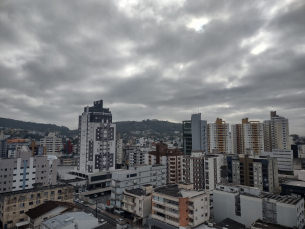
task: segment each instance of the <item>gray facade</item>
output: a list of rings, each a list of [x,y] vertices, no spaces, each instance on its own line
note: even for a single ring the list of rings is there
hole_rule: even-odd
[[[122,202],[124,195],[123,193],[125,189],[128,190],[136,188],[140,188],[143,185],[148,184],[152,185],[156,187],[166,184],[167,166],[165,165],[144,165],[140,166],[131,166],[129,170],[125,170],[117,171],[112,173],[111,190],[111,203],[114,207],[118,208],[122,208],[123,204]]]
[[[207,121],[203,120],[201,120],[201,113],[197,113],[199,114],[192,114],[191,119],[191,123],[192,143],[192,151],[204,151],[206,154],[207,152],[208,147],[207,134]]]

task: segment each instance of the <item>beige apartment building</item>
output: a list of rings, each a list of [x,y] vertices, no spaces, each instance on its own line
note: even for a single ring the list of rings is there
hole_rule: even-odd
[[[130,218],[134,221],[140,223],[138,224],[143,224],[143,219],[148,217],[151,212],[151,195],[153,190],[153,186],[148,184],[144,185],[140,188],[132,189],[128,190],[124,190],[124,197],[122,201],[124,204],[122,208],[128,214],[125,214],[125,217]]]
[[[61,185],[43,186],[39,184],[35,184],[35,188],[13,192],[9,192],[0,194],[0,224],[1,228],[14,228],[16,223],[27,221],[28,216],[24,213],[31,209],[38,206],[43,203],[49,200],[63,201],[73,203],[73,197],[74,187],[71,185]]]
[[[204,191],[197,191],[193,189],[193,184],[181,183],[177,185],[170,185],[157,188],[153,191],[152,196],[152,205],[151,218],[147,219],[150,228],[161,228],[165,229],[175,227],[185,227],[183,228],[191,227],[195,227],[201,224],[209,219],[210,215],[210,211],[209,194]]]
[[[182,169],[183,152],[182,152],[177,148],[173,149],[169,149],[167,145],[163,143],[157,143],[156,146],[156,151],[153,151],[149,152],[148,159],[148,164],[150,165],[159,164],[166,165],[167,167],[167,184],[175,184],[181,182],[183,178]]]

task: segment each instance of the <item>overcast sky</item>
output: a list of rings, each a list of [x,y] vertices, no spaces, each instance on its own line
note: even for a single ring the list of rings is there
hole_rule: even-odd
[[[189,119],[192,113],[201,112],[203,119],[213,123],[218,116],[231,124],[240,123],[242,118],[247,117],[251,120],[268,120],[270,110],[276,110],[278,114],[287,117],[290,123],[290,134],[295,133],[305,135],[305,0],[279,0],[250,1],[240,0],[179,0],[126,1],[92,0],[80,1],[0,0],[0,117],[11,118],[19,120],[65,125],[73,129],[77,128],[78,117],[86,106],[91,106],[95,100],[103,99],[105,107],[109,107],[113,114],[113,121],[156,119],[178,122]]]

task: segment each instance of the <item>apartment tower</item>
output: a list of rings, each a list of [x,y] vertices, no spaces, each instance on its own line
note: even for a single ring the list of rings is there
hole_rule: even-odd
[[[283,149],[290,150],[289,129],[289,124],[288,119],[287,119],[276,114],[276,111],[271,111],[270,114],[270,120],[265,120],[264,123],[264,150],[268,152],[270,152],[274,149]]]
[[[112,115],[109,108],[103,108],[103,100],[93,102],[95,106],[89,107],[85,107],[83,113],[79,117],[79,129],[78,162],[77,169],[81,172],[96,173],[94,172],[113,170],[115,169],[116,138],[116,125],[112,123]]]
[[[208,124],[208,152],[210,153],[214,153],[215,151],[219,153],[230,154],[231,152],[231,134],[229,130],[229,126],[226,122],[219,118],[217,118],[215,122],[216,123],[212,123]]]

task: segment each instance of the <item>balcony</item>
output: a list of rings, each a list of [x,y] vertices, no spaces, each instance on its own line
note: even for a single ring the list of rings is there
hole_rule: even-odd
[[[155,211],[159,211],[157,212],[164,213],[165,211],[165,209],[162,209],[154,206],[151,208]]]
[[[168,215],[176,218],[180,218],[179,213],[175,213],[170,211],[166,211],[166,215]]]
[[[124,199],[121,201],[129,205],[133,206],[137,205],[136,204],[125,199]]]
[[[178,227],[180,226],[179,222],[173,221],[169,219],[165,219],[166,224],[167,223],[175,226]]]
[[[158,204],[164,206],[165,206],[165,203],[154,199],[152,199],[153,203]]]
[[[179,205],[169,204],[171,203],[166,203],[165,206],[176,210],[179,210]]]
[[[193,205],[189,205],[188,207],[190,210],[194,210],[194,209]]]
[[[165,222],[165,218],[157,215],[156,214],[152,214],[152,218],[155,219],[159,220],[163,222]]]
[[[189,216],[188,214],[189,218],[194,218],[194,215],[190,213],[189,212]]]
[[[191,226],[194,226],[194,223],[192,222],[187,223]]]

